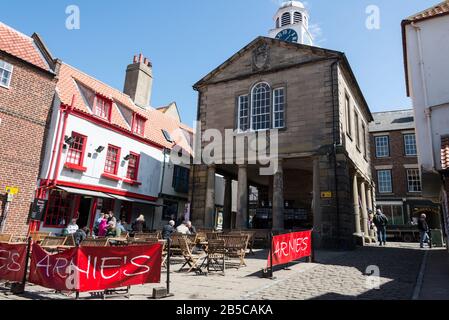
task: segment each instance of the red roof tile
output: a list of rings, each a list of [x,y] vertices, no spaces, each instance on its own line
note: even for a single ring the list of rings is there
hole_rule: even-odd
[[[193,130],[172,117],[168,116],[153,108],[143,109],[135,105],[129,96],[82,72],[69,65],[62,63],[59,73],[59,78],[57,86],[57,91],[62,103],[69,105],[72,103],[72,97],[76,96],[75,109],[92,115],[91,107],[88,106],[83,98],[78,85],[82,85],[96,93],[106,97],[114,101],[111,116],[111,124],[115,125],[123,129],[131,132],[130,126],[126,121],[115,103],[117,103],[131,111],[138,114],[147,119],[144,133],[147,140],[160,146],[171,148],[175,145],[168,142],[163,135],[162,130],[163,129],[170,133],[175,142],[187,151],[191,152],[190,146],[185,139],[184,135],[176,133],[182,129],[192,133]]]
[[[406,20],[411,21],[416,21],[435,17],[449,13],[449,0],[446,0],[434,6],[407,18]]]
[[[25,61],[45,70],[50,71],[50,68],[41,54],[38,48],[37,48],[33,39],[4,24],[5,23],[0,22],[0,50],[5,52]]]
[[[449,168],[449,136],[445,136],[447,137],[442,137],[441,142],[441,159],[442,169],[444,170],[448,170]]]

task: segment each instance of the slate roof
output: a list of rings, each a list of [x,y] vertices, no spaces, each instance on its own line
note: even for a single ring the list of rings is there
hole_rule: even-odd
[[[406,130],[415,129],[414,115],[414,111],[411,109],[407,110],[402,110],[383,112],[373,113],[374,120],[369,127],[371,132],[383,132],[399,130]]]

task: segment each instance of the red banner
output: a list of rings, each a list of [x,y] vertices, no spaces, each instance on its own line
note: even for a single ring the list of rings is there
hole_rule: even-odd
[[[77,291],[81,292],[98,291],[148,283],[159,283],[161,274],[162,250],[162,244],[126,247],[83,247],[71,249],[58,254],[50,254],[35,243],[31,257],[30,282],[45,287],[61,291]]]
[[[311,256],[312,243],[311,239],[312,235],[312,231],[305,231],[274,236],[272,241],[273,255],[273,266],[285,264],[302,258]],[[271,255],[269,255],[268,260],[268,266],[270,266]]]
[[[25,263],[27,251],[27,244],[12,244],[0,243],[0,280],[6,280],[14,282],[20,282],[23,280]]]

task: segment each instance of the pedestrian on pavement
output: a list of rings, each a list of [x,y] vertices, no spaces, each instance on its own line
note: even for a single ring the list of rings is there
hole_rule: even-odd
[[[145,220],[144,215],[141,214],[136,220],[133,224],[132,226],[132,230],[135,232],[139,233],[143,232],[143,231],[145,224]]]
[[[67,234],[74,234],[79,228],[79,226],[77,224],[77,219],[75,218],[73,219],[72,219],[70,224],[67,227]]]
[[[431,245],[429,239],[429,227],[426,218],[427,218],[426,214],[421,214],[421,215],[418,221],[418,228],[420,232],[420,247],[423,248],[424,248],[424,243],[428,243],[429,247],[431,247]]]
[[[376,213],[373,220],[375,225],[377,229],[378,235],[379,246],[386,245],[386,240],[387,236],[386,235],[386,228],[388,224],[389,220],[388,219],[383,213],[380,206],[377,206],[376,211]]]
[[[163,227],[162,233],[162,237],[164,240],[168,240],[175,231],[174,226],[175,226],[175,222],[174,220],[170,220],[168,224]]]

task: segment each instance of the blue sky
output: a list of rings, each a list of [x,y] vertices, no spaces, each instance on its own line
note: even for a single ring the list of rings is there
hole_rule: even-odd
[[[191,126],[196,117],[197,95],[191,86],[197,81],[259,35],[266,36],[273,25],[272,18],[282,0],[130,0],[126,1],[86,0],[35,0],[2,1],[0,20],[26,34],[30,35],[34,32],[41,34],[53,55],[120,90],[123,88],[126,67],[131,61],[134,54],[141,52],[153,62],[154,82],[152,100],[152,106],[160,106],[176,100],[180,109],[183,122]],[[310,21],[317,36],[316,43],[322,47],[342,51],[346,53],[372,112],[412,107],[405,91],[400,22],[404,18],[435,4],[440,0],[307,0],[306,5],[310,12]],[[69,30],[65,28],[67,6],[74,4],[80,8],[81,18],[81,30]],[[380,30],[368,30],[365,26],[367,15],[365,11],[368,5],[377,5],[380,10]]]

